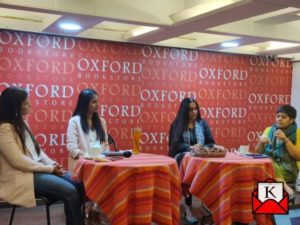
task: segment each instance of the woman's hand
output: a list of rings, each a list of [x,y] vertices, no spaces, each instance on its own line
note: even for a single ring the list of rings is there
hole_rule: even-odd
[[[85,152],[81,151],[72,159],[78,160],[80,157],[85,155]]]
[[[61,176],[66,172],[60,164],[56,164],[54,167],[53,174],[59,176]]]
[[[294,144],[285,134],[281,129],[277,129],[275,132],[275,136],[279,139],[283,141],[285,144],[286,149],[291,156],[296,160],[299,161],[300,159],[300,151],[299,147]]]
[[[264,134],[260,136],[259,141],[263,144],[267,144],[265,143],[272,144],[270,140],[267,135]]]
[[[204,145],[201,144],[199,143],[197,144],[196,144],[192,146],[190,146],[190,149],[193,149],[198,148]]]
[[[268,136],[264,134],[262,134],[259,138],[259,140],[255,148],[255,152],[259,153],[263,153],[264,151],[264,147],[265,149],[266,144],[272,144]]]
[[[284,132],[280,129],[277,129],[275,132],[275,136],[284,142],[287,142],[289,140],[286,136]]]

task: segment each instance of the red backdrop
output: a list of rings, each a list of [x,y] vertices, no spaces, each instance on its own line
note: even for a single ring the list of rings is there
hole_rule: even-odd
[[[260,56],[249,56],[152,46],[148,46],[55,36],[4,30],[0,30],[0,93],[7,87],[12,85],[25,88],[29,91],[31,103],[31,113],[28,119],[35,135],[43,148],[49,156],[67,165],[66,137],[67,123],[76,105],[78,94],[83,88],[93,88],[99,93],[100,105],[99,114],[107,120],[108,129],[116,141],[120,149],[131,149],[131,128],[139,126],[143,129],[142,141],[142,151],[160,154],[167,154],[168,131],[171,122],[174,118],[181,100],[185,97],[195,97],[201,107],[202,117],[206,119],[210,125],[217,143],[233,150],[242,144],[249,144],[254,147],[262,130],[275,121],[275,109],[280,105],[290,103],[292,70],[291,63],[284,59],[269,61]]]

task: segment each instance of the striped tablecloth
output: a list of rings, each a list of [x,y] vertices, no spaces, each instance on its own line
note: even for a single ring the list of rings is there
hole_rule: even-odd
[[[206,158],[194,157],[186,155],[182,161],[180,171],[183,184],[184,183],[190,185],[189,191],[195,196],[202,200],[211,211],[216,225],[230,225],[234,221],[238,222],[249,223],[255,219],[260,225],[272,224],[270,217],[265,215],[254,215],[252,212],[252,193],[257,187],[257,182],[274,177],[272,164],[270,159],[255,159],[245,158],[232,153],[228,153],[225,158]]]
[[[125,225],[130,224],[149,225],[154,222],[160,225],[175,225],[180,223],[179,208],[181,193],[181,184],[179,172],[175,160],[165,156],[149,154],[138,154],[131,157],[116,161],[110,162],[96,162],[92,160],[79,159],[75,167],[73,175],[73,179],[82,180],[84,184],[87,196],[92,200],[96,202],[109,219],[113,225]]]

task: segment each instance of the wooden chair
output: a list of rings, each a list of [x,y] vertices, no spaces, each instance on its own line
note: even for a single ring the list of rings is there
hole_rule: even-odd
[[[55,202],[50,201],[45,197],[39,196],[41,197],[36,197],[36,201],[38,202],[41,201],[45,204],[46,208],[47,220],[47,225],[50,225],[50,212],[49,207]],[[10,220],[9,225],[12,225],[13,223],[14,216],[16,208],[20,206],[14,205],[13,204]]]

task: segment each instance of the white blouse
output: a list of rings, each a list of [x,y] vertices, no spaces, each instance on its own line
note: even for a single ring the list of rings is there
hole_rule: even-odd
[[[97,141],[97,135],[96,130],[89,130],[88,134],[89,142],[89,146],[94,145]]]
[[[28,151],[31,156],[31,157],[34,161],[39,162],[41,161],[41,155],[38,155],[38,153],[36,151],[34,143],[28,131],[25,131],[25,145]]]

